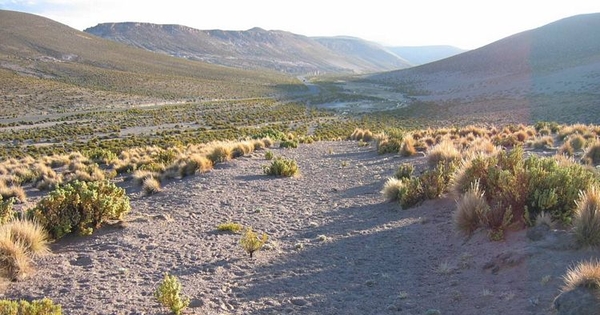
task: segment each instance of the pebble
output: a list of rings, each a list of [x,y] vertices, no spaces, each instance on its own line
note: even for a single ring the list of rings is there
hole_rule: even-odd
[[[308,301],[302,298],[292,298],[290,302],[294,305],[299,306],[304,306],[308,304]]]

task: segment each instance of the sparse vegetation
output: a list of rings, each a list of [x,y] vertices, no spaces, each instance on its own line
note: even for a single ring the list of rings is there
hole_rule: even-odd
[[[167,273],[165,273],[164,279],[154,293],[154,297],[155,296],[159,303],[168,308],[173,314],[178,315],[182,314],[183,310],[189,306],[190,300],[187,298],[181,296],[181,291],[182,287],[180,282],[174,275],[170,275]]]
[[[291,177],[298,176],[300,173],[298,166],[295,160],[279,157],[275,158],[269,166],[264,166],[263,170],[266,175],[275,176],[280,176]]]
[[[223,223],[218,225],[217,228],[218,231],[226,231],[234,233],[238,233],[243,230],[244,227],[241,224],[232,222],[226,222],[228,223]]]
[[[253,257],[253,253],[261,249],[263,245],[267,242],[268,238],[267,234],[264,233],[259,237],[257,233],[253,231],[251,227],[245,228],[245,230],[240,240],[240,244],[246,253],[248,253],[251,259]]]
[[[0,300],[0,314],[9,315],[62,315],[62,307],[56,304],[51,300],[47,298],[39,300],[34,300],[30,302],[23,300],[18,301],[8,300]]]
[[[65,235],[75,231],[82,235],[88,235],[101,226],[106,220],[120,220],[130,209],[129,199],[126,195],[124,190],[107,181],[97,182],[82,182],[76,181],[61,187],[57,188],[39,202],[35,208],[30,211],[30,215],[43,225],[55,240]]]

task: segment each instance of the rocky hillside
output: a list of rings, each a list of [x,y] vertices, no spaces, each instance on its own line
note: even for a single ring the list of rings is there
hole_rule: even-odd
[[[344,73],[368,73],[395,70],[410,67],[409,63],[391,53],[381,46],[363,40],[353,39],[352,44],[356,49],[349,51],[333,47],[322,40],[282,31],[269,31],[259,28],[255,28],[244,31],[201,30],[179,25],[161,25],[146,23],[104,23],[85,30],[85,32],[101,37],[152,51],[193,60],[199,60],[231,67],[253,69],[270,69],[293,74]]]

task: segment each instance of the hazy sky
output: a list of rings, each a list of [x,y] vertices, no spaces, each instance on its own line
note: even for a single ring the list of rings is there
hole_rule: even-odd
[[[146,22],[166,24],[179,24],[201,29],[247,30],[255,26],[270,30],[283,30],[309,36],[326,36],[343,35],[354,36],[388,45],[406,46],[429,45],[451,45],[466,49],[476,48],[521,31],[532,29],[565,17],[579,14],[600,12],[600,0],[493,0],[360,0],[305,0],[297,1],[275,0],[173,0],[163,1],[141,0],[0,0],[0,9],[13,10],[32,13],[44,16],[81,30],[103,22]]]

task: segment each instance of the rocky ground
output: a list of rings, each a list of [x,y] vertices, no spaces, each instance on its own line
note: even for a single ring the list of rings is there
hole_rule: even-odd
[[[48,297],[62,305],[65,314],[169,314],[152,296],[166,272],[176,275],[183,285],[183,294],[191,298],[191,305],[183,314],[553,314],[552,302],[560,292],[561,278],[569,266],[584,259],[600,256],[597,251],[571,249],[569,235],[561,231],[540,231],[533,242],[524,231],[510,232],[504,242],[490,242],[484,230],[467,239],[455,232],[450,218],[456,202],[449,197],[427,202],[414,209],[401,210],[398,204],[385,202],[379,191],[401,162],[410,162],[422,169],[425,163],[424,157],[406,158],[389,155],[377,155],[373,147],[358,147],[356,142],[321,142],[294,149],[273,149],[274,154],[296,159],[303,174],[297,178],[274,178],[263,175],[262,166],[268,164],[262,151],[220,165],[208,173],[166,183],[161,193],[145,196],[129,182],[120,183],[131,193],[132,210],[125,225],[106,226],[91,237],[67,237],[52,245],[52,254],[38,260],[35,272],[25,281],[8,284],[3,298],[34,299]],[[239,245],[240,235],[216,231],[216,225],[229,221],[238,222],[270,235],[267,248],[250,258]]]

